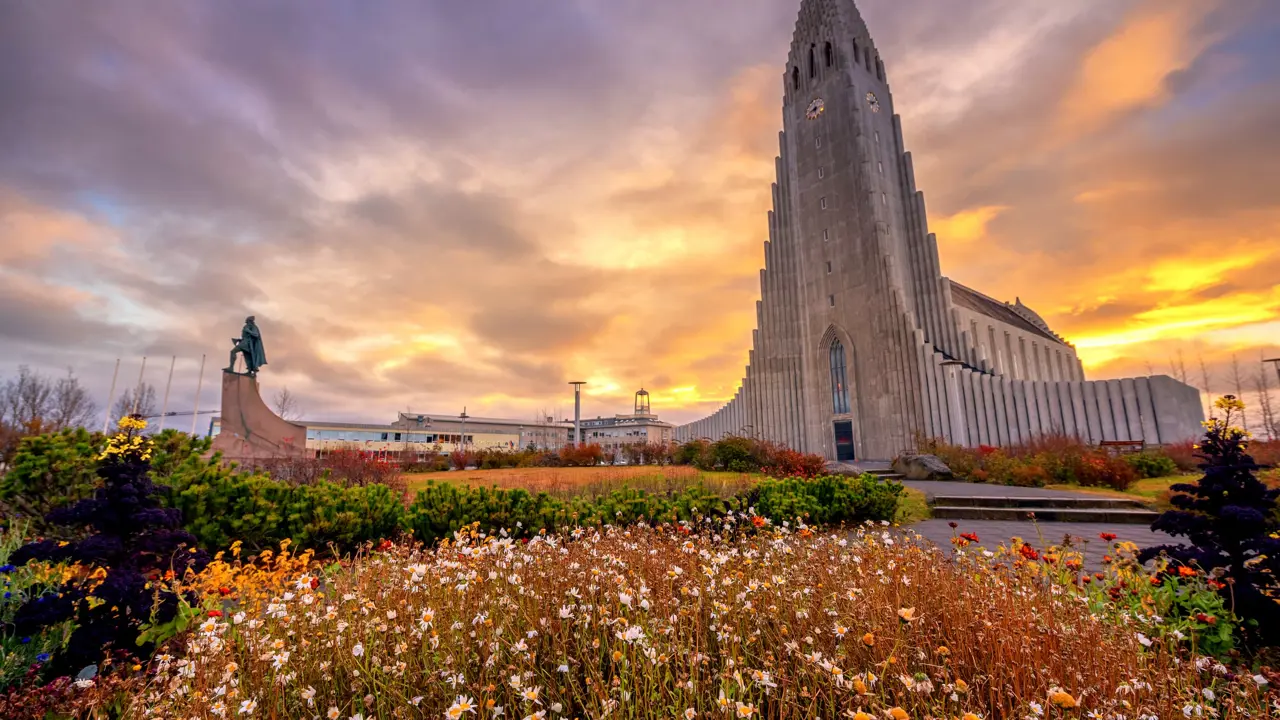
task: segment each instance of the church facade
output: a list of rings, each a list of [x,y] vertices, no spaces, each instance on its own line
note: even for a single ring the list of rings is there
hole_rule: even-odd
[[[1203,415],[1198,391],[1167,376],[1088,381],[1075,350],[1026,305],[999,301],[942,276],[935,236],[928,231],[923,193],[916,187],[910,154],[904,147],[900,119],[894,112],[885,65],[853,0],[803,0],[784,75],[783,122],[757,311],[757,321],[745,376],[732,400],[709,417],[676,429],[676,439],[719,438],[726,434],[758,436],[834,460],[887,459],[914,446],[919,437],[937,437],[965,445],[1011,445],[1045,434],[1070,434],[1092,443],[1126,440],[1157,444],[1186,440],[1196,435]]]

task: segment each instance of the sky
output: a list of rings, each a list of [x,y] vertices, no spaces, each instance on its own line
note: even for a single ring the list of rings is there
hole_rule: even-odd
[[[50,374],[71,366],[104,406],[117,357],[122,386],[136,382],[142,355],[148,358],[146,380],[164,389],[171,357],[177,357],[170,409],[192,409],[202,354],[208,356],[201,407],[216,404],[216,375],[246,315],[256,315],[265,340],[264,396],[288,386],[309,418],[387,423],[401,410],[511,417],[572,413],[571,380],[585,380],[584,416],[624,413],[641,385],[664,420],[693,421],[731,397],[744,371],[759,290],[786,59],[798,0],[374,0],[0,2],[0,378],[25,364]],[[1078,348],[1091,379],[1169,372],[1179,357],[1195,380],[1203,360],[1213,392],[1229,391],[1233,355],[1250,383],[1263,357],[1280,356],[1280,8],[1274,0],[862,0],[859,5],[884,60],[946,275],[1001,300],[1021,299]]]

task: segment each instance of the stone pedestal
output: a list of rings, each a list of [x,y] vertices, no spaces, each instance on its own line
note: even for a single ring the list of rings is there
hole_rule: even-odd
[[[258,461],[281,458],[302,457],[306,454],[306,426],[284,420],[269,408],[261,398],[258,384],[255,377],[224,371],[222,375],[221,428],[212,445],[212,450],[222,452],[224,461],[253,465]]]

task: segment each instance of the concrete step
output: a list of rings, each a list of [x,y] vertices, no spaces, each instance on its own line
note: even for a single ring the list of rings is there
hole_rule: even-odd
[[[1032,506],[1012,507],[935,505],[932,509],[932,516],[938,519],[994,520],[1017,521],[1060,522],[1130,524],[1151,524],[1160,513],[1145,509],[1105,508],[1071,508]]]
[[[1052,496],[1042,497],[1013,495],[1015,496],[934,496],[931,500],[935,506],[964,507],[1024,508],[1086,509],[1147,510],[1148,506],[1136,499],[1114,498],[1103,496],[1090,497],[1076,496]]]

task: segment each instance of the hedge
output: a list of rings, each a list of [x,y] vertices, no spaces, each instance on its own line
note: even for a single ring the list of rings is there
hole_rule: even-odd
[[[238,539],[248,549],[266,549],[290,538],[296,546],[347,552],[364,543],[411,532],[415,539],[431,544],[474,522],[491,533],[503,528],[517,537],[575,527],[630,524],[640,521],[671,522],[726,515],[731,512],[751,512],[775,522],[799,519],[812,524],[832,524],[893,519],[903,486],[870,476],[769,479],[726,500],[699,485],[677,493],[654,494],[628,487],[603,496],[562,499],[519,489],[478,488],[431,480],[406,506],[400,493],[384,485],[348,486],[323,480],[305,485],[278,481],[269,476],[224,467],[218,458],[201,457],[209,444],[168,431],[156,437],[150,473],[161,489],[164,503],[181,511],[183,526],[207,549],[225,548]],[[77,434],[62,434],[24,444],[18,461],[40,472],[10,474],[5,494],[62,497],[81,493],[96,464],[96,444]]]

